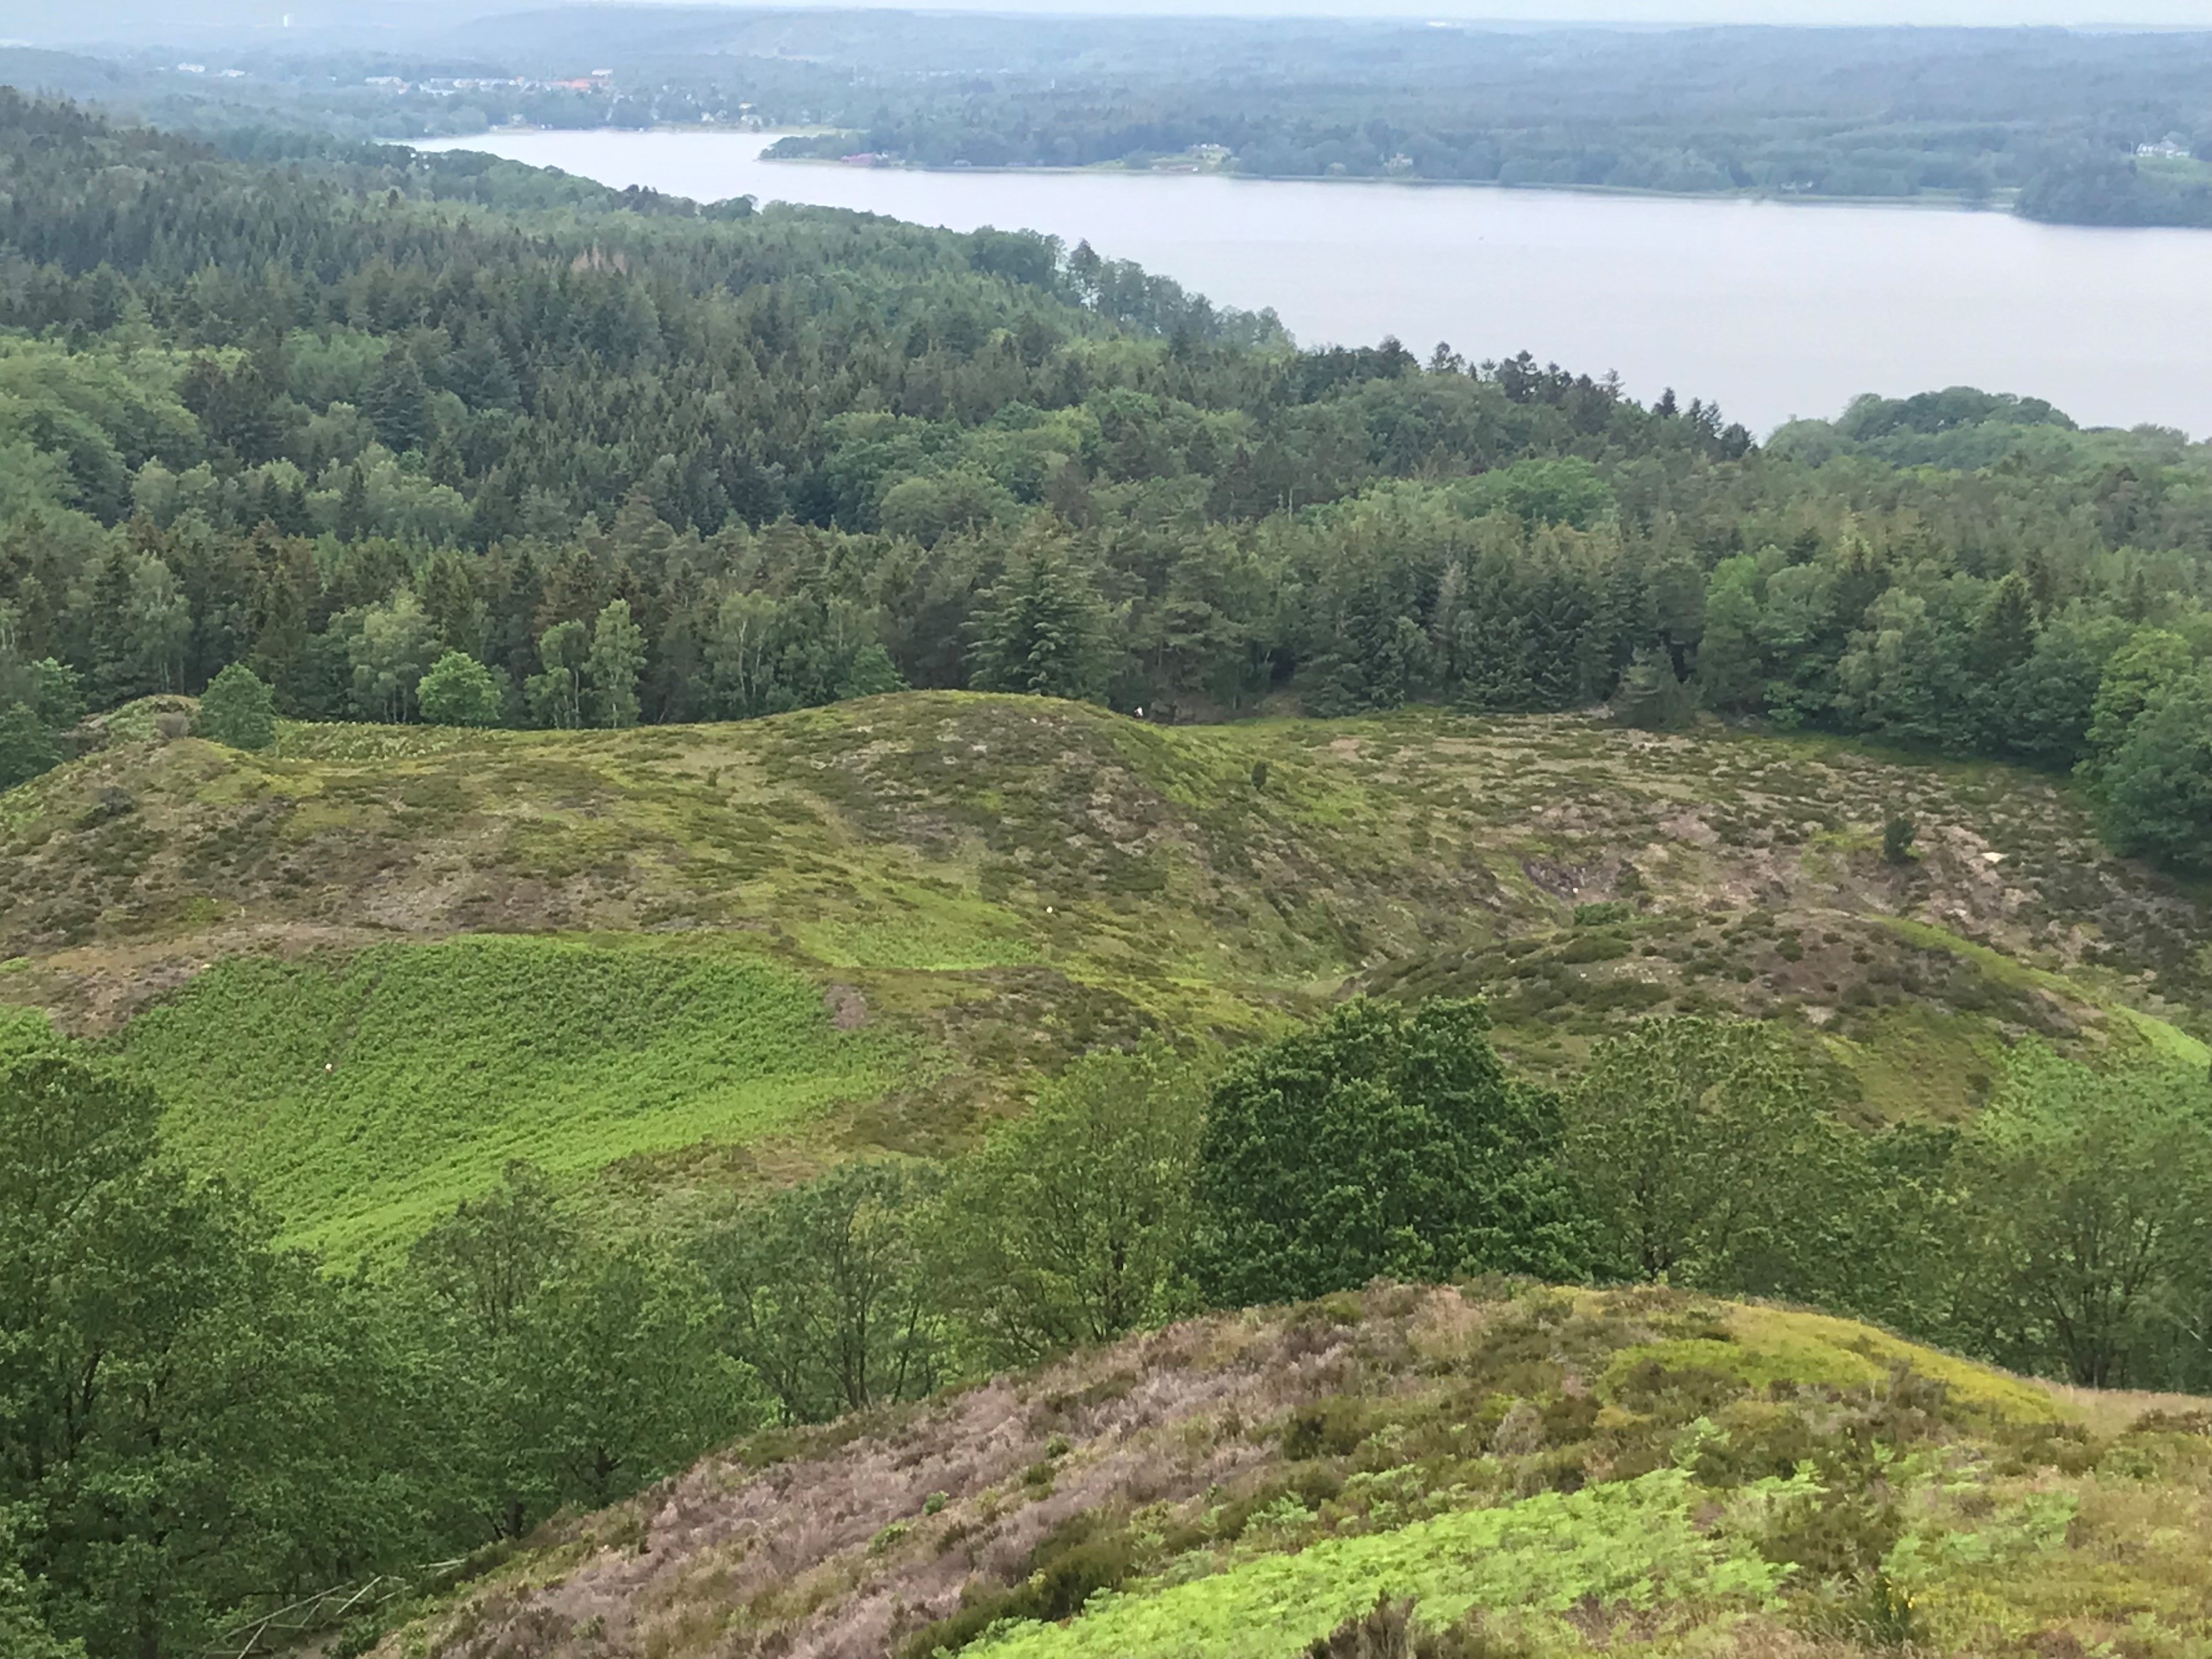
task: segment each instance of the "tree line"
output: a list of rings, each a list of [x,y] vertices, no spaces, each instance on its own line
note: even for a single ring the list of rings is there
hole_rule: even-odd
[[[2029,1046],[2015,1052],[1988,1109],[1968,1127],[1850,1127],[1817,1067],[1773,1028],[1690,1018],[1651,1021],[1600,1044],[1582,1075],[1556,1091],[1510,1076],[1492,1047],[1481,1003],[1351,1001],[1317,1024],[1229,1057],[1154,1041],[1084,1058],[958,1162],[856,1161],[800,1186],[725,1199],[671,1234],[644,1237],[592,1223],[526,1163],[432,1226],[404,1255],[339,1277],[279,1243],[246,1193],[183,1171],[158,1146],[158,1104],[140,1084],[46,1041],[0,1062],[0,1528],[15,1568],[0,1577],[0,1632],[23,1659],[153,1659],[191,1652],[230,1620],[320,1589],[519,1540],[562,1506],[604,1506],[744,1431],[865,1412],[1205,1310],[1312,1298],[1371,1282],[1533,1275],[1552,1282],[1656,1283],[1812,1303],[1979,1357],[2088,1386],[2203,1389],[2212,1373],[2212,1092],[2202,1074],[2148,1060],[2098,1073]],[[340,1633],[338,1653],[360,1652],[379,1627],[372,1617]]]

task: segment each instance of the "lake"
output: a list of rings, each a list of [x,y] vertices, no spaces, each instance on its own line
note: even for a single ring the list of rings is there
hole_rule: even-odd
[[[1222,305],[1274,308],[1302,344],[1370,344],[1392,333],[1420,355],[1445,340],[1472,360],[1528,351],[1580,372],[1619,371],[1632,395],[1649,400],[1667,386],[1711,400],[1762,434],[1794,416],[1833,416],[1861,392],[1896,395],[1961,384],[2046,398],[2086,424],[2156,423],[2212,435],[2212,231],[2044,227],[1996,212],[1650,198],[1368,182],[1287,182],[1148,173],[932,172],[762,161],[775,136],[710,132],[541,131],[497,134],[422,147],[480,149],[621,186],[636,185],[706,201],[738,196],[856,209],[965,231],[986,224],[1046,232],[1170,276]]]

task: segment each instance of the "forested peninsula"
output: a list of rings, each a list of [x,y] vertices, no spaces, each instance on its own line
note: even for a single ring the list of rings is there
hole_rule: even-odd
[[[1110,167],[1215,172],[1261,179],[1362,179],[1792,199],[1851,199],[2007,210],[2057,223],[2212,226],[2212,33],[2197,31],[1856,27],[1528,28],[1395,21],[990,16],[906,12],[585,5],[429,28],[419,18],[389,21],[381,42],[244,41],[187,74],[162,46],[0,53],[0,78],[140,112],[160,125],[216,133],[248,128],[361,139],[465,135],[499,126],[803,128],[777,154],[926,167]]]

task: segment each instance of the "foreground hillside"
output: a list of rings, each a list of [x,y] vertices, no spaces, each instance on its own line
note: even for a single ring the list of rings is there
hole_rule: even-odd
[[[342,1252],[406,1236],[524,1151],[557,1175],[665,1189],[708,1174],[811,1168],[850,1146],[943,1151],[1071,1054],[1152,1028],[1243,1040],[1309,1013],[1342,992],[1488,994],[1508,1055],[1540,1075],[1577,1061],[1595,1035],[1643,1013],[1727,1009],[1781,1021],[1832,1069],[1867,1120],[1960,1115],[1982,1098],[2007,1042],[2030,1032],[2093,1056],[2145,1044],[2199,1057],[2212,985],[2203,898],[2102,854],[2081,809],[2049,779],[1992,766],[1918,764],[1810,740],[1646,735],[1578,717],[1398,716],[1165,729],[1079,704],[963,694],[903,694],[750,723],[580,734],[297,725],[262,754],[161,735],[151,715],[119,720],[106,749],[0,799],[0,998],[114,1048],[149,1074],[171,1109],[170,1139],[198,1164],[250,1175],[298,1237]],[[1885,863],[1881,826],[1898,812],[1918,822],[1914,859]]]
[[[461,1595],[429,1603],[375,1650],[386,1659],[785,1654],[810,1659],[957,1650],[983,1659],[1294,1656],[1364,1614],[1382,1632],[1406,1614],[1447,1654],[1935,1651],[1984,1654],[2193,1654],[2211,1638],[2212,1419],[2146,1396],[2063,1395],[1834,1319],[1656,1291],[1613,1293],[1380,1287],[1292,1309],[1205,1319],[877,1418],[748,1441],[604,1514],[550,1524],[520,1553]],[[1329,1654],[1407,1652],[1341,1632]]]

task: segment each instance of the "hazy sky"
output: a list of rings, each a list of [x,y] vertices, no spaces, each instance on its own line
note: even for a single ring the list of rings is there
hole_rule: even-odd
[[[2017,26],[2021,25],[2138,26],[2212,27],[2212,0],[938,0],[912,9],[1004,12],[1038,10],[1092,14],[1285,15],[1354,16],[1428,16],[1509,21],[1724,22],[1779,25],[1886,24]],[[880,0],[903,7],[911,0]]]
[[[836,6],[890,5],[903,9],[1129,15],[1147,14],[1398,17],[1421,17],[1507,23],[1692,23],[2130,26],[2212,27],[2212,0],[830,0]],[[537,9],[562,0],[0,0],[0,40],[12,35],[43,42],[160,38],[198,27],[275,28],[284,13],[295,13],[299,25],[437,27],[474,16]],[[799,5],[807,0],[733,0],[738,4]]]
[[[909,9],[1126,15],[1155,13],[1254,15],[1421,16],[1523,22],[1621,21],[1641,23],[1712,21],[1767,24],[2148,25],[2212,28],[2212,0],[837,0],[840,4],[887,4]],[[801,0],[740,0],[740,3],[799,3]]]

